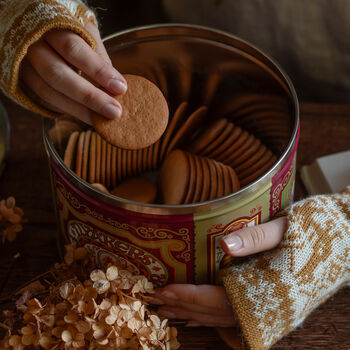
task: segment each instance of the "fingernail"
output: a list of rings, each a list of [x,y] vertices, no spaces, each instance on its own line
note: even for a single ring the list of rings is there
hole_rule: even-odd
[[[161,293],[162,296],[166,298],[173,299],[177,300],[178,298],[178,296],[174,293],[169,291],[165,291]]]
[[[223,241],[229,251],[236,251],[242,248],[243,244],[242,240],[239,236],[235,235],[230,235],[224,238],[223,237]]]
[[[112,104],[108,104],[104,106],[103,111],[102,111],[104,116],[111,119],[118,119],[120,118],[122,113],[121,109],[116,106]]]
[[[165,310],[158,310],[157,314],[158,313],[161,316],[168,319],[172,319],[176,318],[176,315],[172,312]]]
[[[150,297],[149,302],[152,304],[159,305],[163,305],[165,304],[164,301],[158,298],[152,297]]]
[[[109,86],[113,93],[120,94],[124,94],[127,90],[127,85],[123,82],[119,80],[115,79],[112,79],[110,82]]]

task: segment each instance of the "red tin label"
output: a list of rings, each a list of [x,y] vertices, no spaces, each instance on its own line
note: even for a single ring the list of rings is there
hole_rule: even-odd
[[[167,283],[194,283],[194,230],[193,215],[153,215],[139,213],[108,205],[86,194],[71,183],[51,159],[51,165],[53,169],[53,185],[55,189],[58,215],[60,223],[60,232],[66,242],[75,242],[80,246],[85,246],[96,258],[97,263],[101,265],[111,262],[116,262],[131,270],[145,275],[158,286]]]

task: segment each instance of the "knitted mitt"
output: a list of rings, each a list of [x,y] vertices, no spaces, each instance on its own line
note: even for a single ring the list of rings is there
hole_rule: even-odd
[[[307,315],[341,288],[350,282],[350,186],[343,193],[332,195],[323,195],[312,197],[294,204],[288,211],[289,224],[284,239],[276,249],[256,256],[244,263],[232,266],[222,271],[223,282],[244,336],[246,347],[252,350],[260,350],[267,349],[289,332],[303,322]],[[219,330],[225,341],[229,338],[227,330]],[[233,344],[240,342],[228,341]]]
[[[0,0],[0,87],[4,93],[16,102],[29,109],[46,116],[53,117],[57,115],[38,105],[23,92],[19,85],[19,73],[20,65],[30,45],[37,41],[48,31],[52,29],[69,29],[81,36],[90,45],[95,49],[95,41],[87,30],[84,29],[84,24],[90,21],[96,23],[96,19],[94,13],[86,7],[81,0]]]

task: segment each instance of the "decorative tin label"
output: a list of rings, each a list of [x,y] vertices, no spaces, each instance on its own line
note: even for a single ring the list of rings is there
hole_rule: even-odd
[[[272,182],[270,204],[270,218],[273,218],[275,214],[279,211],[283,209],[293,201],[294,189],[295,172],[296,160],[296,154],[299,136],[299,128],[298,130],[297,139],[293,149],[289,157],[283,166],[277,174],[272,178]]]
[[[261,221],[261,210],[252,216],[240,217],[223,227],[220,225],[213,225],[214,227],[208,230],[211,232],[207,236],[207,246],[208,266],[208,280],[215,282],[217,278],[217,272],[219,268],[227,265],[232,259],[232,257],[226,255],[222,249],[220,243],[221,238],[226,235],[237,230],[241,229],[245,227],[250,227],[259,224]]]
[[[53,180],[56,192],[56,200],[61,233],[67,242],[75,242],[80,246],[85,246],[95,257],[98,264],[103,265],[113,261],[137,273],[142,273],[158,286],[167,283],[194,283],[194,248],[193,215],[149,215],[109,206],[87,195],[69,182],[53,162],[54,173]]]

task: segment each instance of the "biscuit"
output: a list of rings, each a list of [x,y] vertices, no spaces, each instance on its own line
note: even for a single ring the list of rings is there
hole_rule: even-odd
[[[232,149],[236,149],[235,142],[236,144],[236,142],[243,132],[242,128],[241,128],[237,126],[236,127],[235,126],[231,135],[230,134],[231,143],[230,147],[226,148],[219,156],[220,161],[221,161],[230,155],[231,155],[232,151]]]
[[[190,153],[186,152],[185,153],[189,165],[190,171],[189,182],[186,196],[183,203],[185,204],[189,204],[193,202],[193,198],[196,184],[196,166],[193,157],[191,157]]]
[[[223,196],[224,196],[225,191],[224,188],[224,173],[222,167],[222,163],[217,162],[213,160],[212,162],[214,165],[216,170],[217,176],[217,191],[215,199],[216,198],[220,198]]]
[[[117,180],[117,148],[113,146],[112,145],[111,163],[111,186],[114,188],[116,186]]]
[[[93,126],[102,137],[115,146],[127,149],[140,149],[148,146],[154,143],[160,138],[167,126],[169,114],[167,102],[158,87],[148,80],[140,76],[125,74],[124,77],[128,84],[128,89],[126,93],[115,97],[120,103],[123,109],[122,116],[117,120],[110,120],[94,113],[92,117]]]
[[[268,161],[255,172],[239,181],[243,185],[241,186],[245,186],[252,182],[256,180],[260,177],[272,167],[275,163],[277,159],[276,156],[272,155]]]
[[[195,153],[199,153],[203,150],[214,141],[215,141],[218,136],[220,135],[227,125],[228,123],[227,119],[223,118],[220,118],[206,128],[204,130],[193,142],[188,148],[191,152]]]
[[[200,159],[199,158],[199,157],[191,153],[188,153],[189,156],[192,157],[195,163],[196,180],[195,187],[194,191],[193,198],[192,202],[195,203],[200,201],[201,194],[203,189],[202,190],[203,184],[203,171]]]
[[[230,130],[233,125],[233,124],[228,122],[225,127],[222,131],[206,148],[202,149],[202,151],[198,153],[203,156],[206,156],[211,153],[211,152],[216,150],[218,146],[224,142],[229,136]],[[230,124],[231,127],[229,127]]]
[[[117,148],[117,182],[120,182],[122,179],[122,158],[123,150],[121,148]]]
[[[190,169],[186,154],[180,150],[174,150],[166,157],[162,166],[160,170],[159,179],[159,186],[161,191],[162,197],[164,204],[171,205],[177,205],[183,203],[187,192],[190,174]]]
[[[106,185],[106,162],[107,144],[106,142],[103,138],[101,141],[101,156],[100,175],[100,182],[104,185]]]
[[[93,183],[95,182],[96,168],[96,134],[97,133],[93,132],[91,134],[90,146],[89,155],[89,164],[88,179],[89,183]]]
[[[188,104],[187,102],[182,102],[178,107],[175,112],[173,117],[170,121],[169,125],[166,130],[161,140],[160,153],[160,161],[162,161],[164,157],[167,152],[167,148],[175,131],[178,130],[180,124],[185,116],[185,114]]]
[[[205,158],[203,157],[198,157],[201,163],[203,174],[203,180],[202,191],[199,202],[207,201],[209,199],[210,189],[211,184],[210,183],[210,175],[209,166],[205,160]]]
[[[224,131],[221,135],[221,136],[223,140],[220,144],[217,144],[216,148],[212,149],[211,152],[204,154],[208,157],[216,159],[217,156],[225,151],[229,146],[235,142],[235,134],[233,138],[232,135],[232,131],[234,130],[234,126],[232,123],[228,123]]]
[[[206,157],[203,157],[203,159],[207,164],[209,171],[210,186],[210,190],[208,199],[211,200],[217,198],[218,182],[218,177],[216,168],[213,160]]]
[[[241,155],[236,158],[231,164],[231,167],[235,168],[242,163],[246,162],[251,156],[255,154],[261,146],[261,142],[259,139],[255,139],[253,143],[248,148],[243,151]]]
[[[102,192],[109,194],[109,192],[105,186],[103,184],[99,183],[92,183],[91,186],[97,189]]]
[[[238,174],[240,173],[251,166],[254,163],[260,159],[266,151],[266,147],[265,145],[261,145],[257,152],[248,159],[236,167],[235,168],[236,173]]]
[[[100,136],[101,135],[96,134],[96,165],[95,180],[96,182],[100,182],[101,178],[101,162],[102,144],[102,140]]]
[[[77,175],[77,176],[81,177],[82,171],[83,150],[84,146],[85,132],[81,132],[79,136],[76,152],[76,158],[75,171]]]
[[[72,169],[76,166],[75,165],[73,161],[75,159],[76,147],[79,136],[79,131],[75,131],[70,135],[67,146],[65,150],[64,157],[64,162],[67,167],[71,169]]]
[[[112,145],[109,143],[107,143],[106,152],[106,187],[109,188],[110,188],[111,184],[111,161]]]
[[[175,134],[170,143],[167,150],[167,153],[180,146],[184,144],[192,135],[194,131],[198,129],[199,125],[202,123],[204,118],[206,117],[208,108],[206,106],[202,106],[194,111],[187,119]]]
[[[145,178],[141,177],[134,177],[128,179],[124,181],[111,191],[111,194],[116,196],[122,198],[132,201],[143,203],[151,204],[155,202],[157,195],[157,186],[151,181]]]

